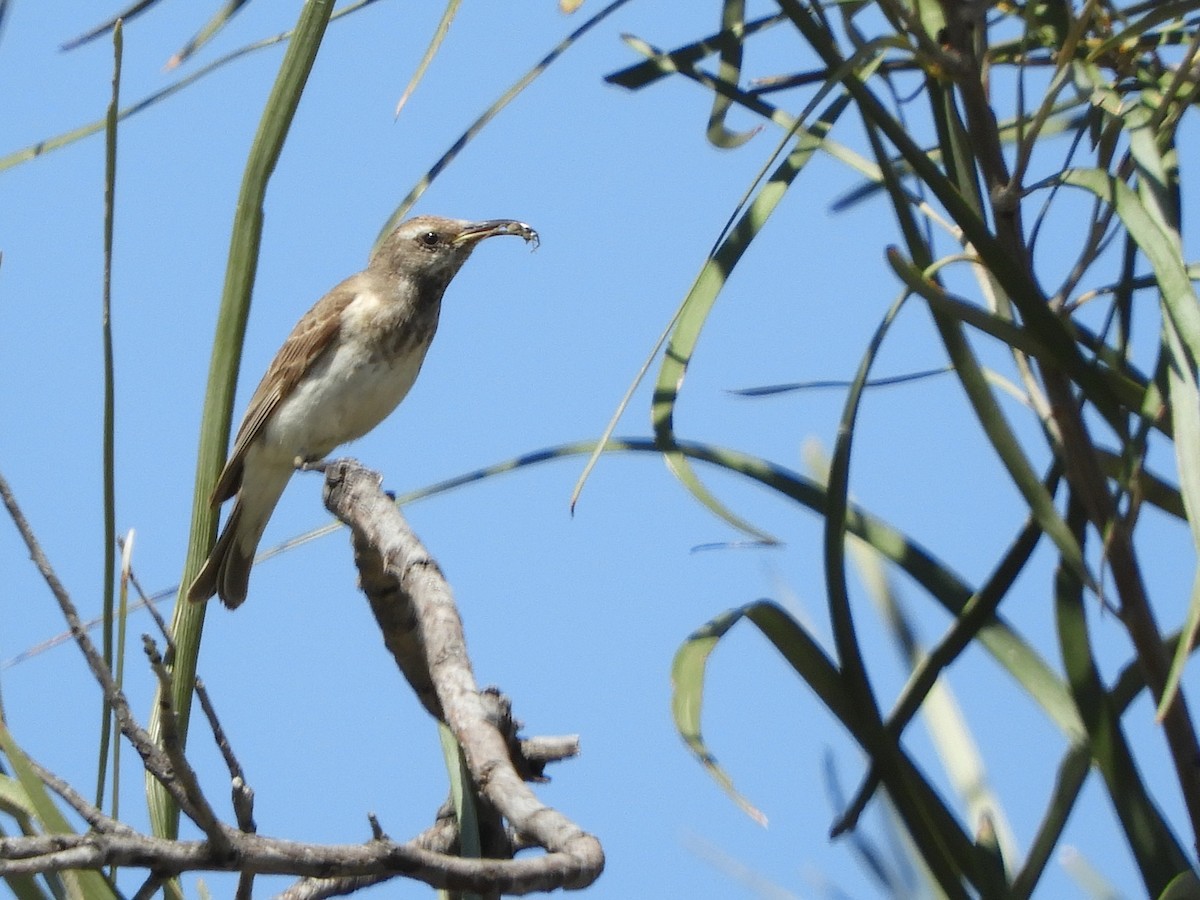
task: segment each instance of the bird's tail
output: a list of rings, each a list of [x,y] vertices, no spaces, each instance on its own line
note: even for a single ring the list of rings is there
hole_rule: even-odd
[[[227,608],[234,609],[241,605],[247,597],[250,572],[259,542],[269,519],[290,475],[289,470],[282,479],[269,485],[262,483],[266,478],[256,479],[254,497],[245,498],[246,484],[239,492],[229,516],[208,558],[188,589],[188,601],[201,602],[217,594]]]
[[[252,561],[244,558],[234,546],[242,510],[240,501],[236,501],[222,531],[203,566],[188,589],[187,597],[190,602],[203,602],[219,592],[222,600],[230,609],[234,608],[244,601],[248,587],[249,568]],[[225,574],[229,571],[231,559],[233,571],[244,572],[239,579],[242,589],[232,603],[227,594]]]

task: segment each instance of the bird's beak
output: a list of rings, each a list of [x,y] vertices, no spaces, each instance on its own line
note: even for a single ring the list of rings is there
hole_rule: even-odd
[[[523,222],[499,219],[468,224],[453,238],[451,243],[455,246],[473,245],[487,238],[502,235],[513,235],[521,237],[528,243],[532,243],[536,249],[539,242],[539,236],[533,228]]]

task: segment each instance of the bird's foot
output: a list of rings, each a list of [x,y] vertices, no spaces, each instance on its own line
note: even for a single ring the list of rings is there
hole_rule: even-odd
[[[293,463],[296,470],[301,471],[312,471],[325,473],[330,461],[323,459],[305,458],[300,456],[296,456]]]

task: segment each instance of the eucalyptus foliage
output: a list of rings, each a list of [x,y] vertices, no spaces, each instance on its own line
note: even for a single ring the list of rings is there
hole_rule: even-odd
[[[679,651],[674,668],[676,724],[694,752],[732,794],[732,783],[701,735],[700,718],[707,656],[734,623],[748,619],[768,638],[864,750],[872,765],[834,829],[848,832],[873,794],[884,790],[935,888],[947,896],[1028,896],[1037,885],[1091,768],[1099,772],[1150,896],[1190,890],[1200,828],[1200,748],[1179,680],[1200,622],[1200,591],[1194,591],[1187,616],[1160,629],[1162,601],[1146,591],[1144,552],[1135,540],[1144,507],[1161,507],[1200,545],[1200,311],[1194,286],[1197,268],[1183,253],[1179,133],[1200,92],[1197,3],[973,3],[890,0],[822,4],[780,0],[770,15],[748,20],[743,0],[726,0],[719,31],[668,51],[636,37],[627,40],[646,60],[609,77],[615,85],[644,90],[665,78],[688,79],[713,96],[707,137],[716,147],[741,148],[755,132],[730,129],[729,111],[753,114],[778,136],[778,148],[677,312],[658,371],[652,415],[658,444],[675,473],[700,502],[759,540],[771,540],[709,489],[676,431],[675,410],[696,345],[725,281],[785,193],[802,183],[805,164],[822,151],[857,169],[864,182],[842,205],[885,196],[894,218],[895,244],[878,250],[896,276],[899,297],[883,317],[849,387],[835,447],[819,481],[723,450],[711,460],[734,471],[771,471],[769,485],[823,517],[825,578],[833,650],[787,611],[765,600],[735,609],[702,626]],[[859,403],[898,309],[914,302],[927,306],[950,366],[993,452],[1029,511],[985,582],[965,584],[929,550],[873,519],[848,499]],[[905,729],[922,708],[950,742],[956,726],[937,695],[940,674],[973,644],[989,652],[1064,734],[1055,787],[1030,851],[1017,859],[996,839],[997,799],[964,812],[934,787],[901,741]],[[910,683],[889,711],[867,664],[850,597],[847,549],[867,571],[889,559],[956,619],[927,653],[914,646],[890,597],[887,575],[870,579],[911,665]],[[1166,821],[1135,763],[1121,717],[1142,689],[1153,696],[1189,827],[1180,834]],[[1004,603],[1038,546],[1053,548],[1058,574],[1043,587],[1058,623],[1058,659],[1045,659],[1004,619]],[[1110,608],[1129,636],[1130,655],[1121,677],[1106,684],[1093,652],[1087,605]],[[757,40],[790,30],[803,48],[794,71],[756,79],[742,64]],[[1090,212],[1048,231],[1042,225],[1079,192],[1090,198]],[[1039,429],[1015,428],[999,391],[1015,392]],[[870,157],[856,155],[839,136],[850,121],[864,130]],[[983,365],[979,348],[984,342],[1006,347],[1009,372]],[[1156,309],[1152,353],[1130,338],[1133,326],[1146,327],[1147,308]],[[1150,448],[1167,445],[1174,449],[1174,472],[1153,471]]]

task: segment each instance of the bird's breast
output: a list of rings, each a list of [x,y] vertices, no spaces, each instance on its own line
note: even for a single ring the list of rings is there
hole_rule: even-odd
[[[413,315],[413,309],[396,311],[373,294],[359,295],[343,312],[340,330],[328,349],[318,357],[287,398],[281,402],[266,429],[267,442],[279,448],[281,454],[311,458],[324,457],[340,445],[363,436],[386,418],[407,395],[418,375],[437,325],[437,315]]]
[[[423,355],[433,338],[439,319],[441,293],[428,293],[413,289],[387,292],[376,290],[364,290],[357,293],[341,314],[340,338],[344,343],[360,346],[371,359],[387,362],[402,361],[416,351]]]

